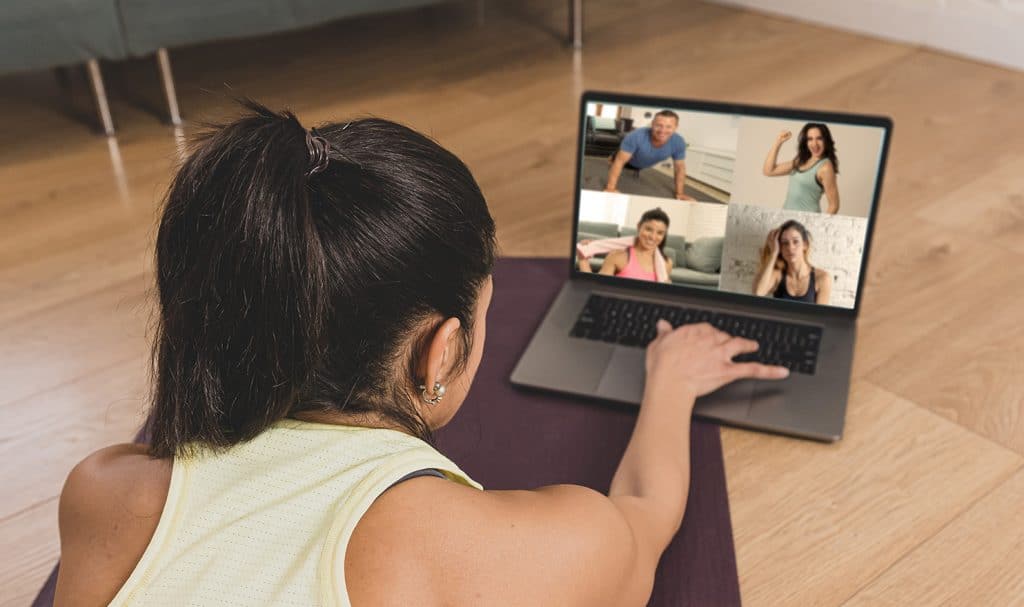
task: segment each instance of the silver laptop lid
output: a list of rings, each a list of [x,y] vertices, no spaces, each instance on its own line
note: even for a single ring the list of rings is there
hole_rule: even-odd
[[[648,97],[589,91],[581,98],[571,270],[573,277],[665,292],[695,294],[758,306],[824,314],[857,315],[864,276],[892,128],[890,119],[883,117]]]

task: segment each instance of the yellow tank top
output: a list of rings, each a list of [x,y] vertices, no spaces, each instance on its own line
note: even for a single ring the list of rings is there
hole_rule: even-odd
[[[133,572],[110,605],[208,605],[349,606],[344,571],[346,547],[357,522],[380,494],[407,474],[424,469],[437,469],[449,479],[482,489],[454,464],[423,441],[397,431],[330,425],[287,420],[279,422],[251,441],[219,454],[174,460],[168,496],[153,537]]]

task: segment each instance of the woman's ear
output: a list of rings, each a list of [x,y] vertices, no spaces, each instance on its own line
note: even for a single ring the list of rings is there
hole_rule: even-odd
[[[459,336],[461,322],[456,317],[450,317],[442,322],[426,340],[426,352],[422,359],[422,368],[417,371],[421,374],[418,378],[425,387],[428,395],[433,394],[435,382],[445,385],[451,380],[448,374],[459,353],[457,349],[460,343]]]

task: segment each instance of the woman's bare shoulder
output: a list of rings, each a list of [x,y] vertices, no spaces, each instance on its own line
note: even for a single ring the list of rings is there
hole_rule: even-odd
[[[103,448],[91,454],[74,467],[69,475],[62,493],[62,500],[68,505],[90,507],[109,501],[115,501],[119,504],[131,507],[138,515],[154,509],[161,511],[169,486],[172,464],[171,459],[155,459],[150,456],[148,446],[143,444],[126,443]],[[78,498],[90,498],[86,502]]]
[[[610,269],[612,273],[616,273],[626,267],[628,263],[628,252],[624,249],[620,249],[609,253],[606,257],[604,266],[602,266],[602,273],[608,274]]]
[[[619,261],[624,262],[628,259],[628,253],[626,249],[620,249],[610,252],[606,257],[606,261],[619,262]]]
[[[472,604],[589,605],[642,603],[650,592],[643,575],[638,575],[636,546],[630,525],[606,496],[581,486],[561,485],[530,491],[480,491],[438,478],[421,477],[399,484],[377,499],[357,525],[348,545],[345,560],[346,585],[351,603],[393,605]]]
[[[172,467],[172,461],[150,458],[146,445],[122,444],[101,449],[82,460],[69,474],[60,497],[59,520],[61,543],[61,565],[57,588],[57,597],[82,597],[82,605],[94,602],[109,602],[137,564],[155,531],[167,497]]]

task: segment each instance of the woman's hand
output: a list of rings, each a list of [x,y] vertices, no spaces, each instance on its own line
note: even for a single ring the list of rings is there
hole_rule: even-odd
[[[776,228],[769,232],[766,241],[766,245],[769,249],[771,253],[773,261],[778,259],[780,251],[780,230]]]
[[[756,351],[759,347],[756,341],[731,336],[706,323],[684,326],[674,330],[666,320],[658,320],[657,325],[657,336],[647,348],[645,400],[665,397],[677,402],[681,399],[690,399],[705,395],[735,380],[743,378],[782,379],[789,375],[787,368],[756,363],[737,363],[732,360],[737,355]]]
[[[789,160],[782,163],[778,163],[778,154],[782,145],[792,137],[792,131],[781,131],[770,148],[766,157],[762,170],[763,175],[769,177],[786,175],[793,170],[793,161]]]
[[[578,261],[584,261],[590,259],[579,249],[588,245],[594,240],[590,239],[583,239],[578,242],[576,250],[577,256]]]

